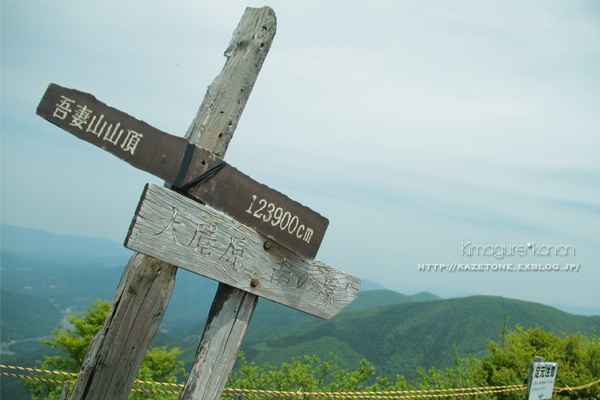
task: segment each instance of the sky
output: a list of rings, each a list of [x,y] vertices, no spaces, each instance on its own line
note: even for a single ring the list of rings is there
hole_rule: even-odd
[[[582,307],[600,307],[600,2],[356,1],[270,2],[278,20],[277,33],[226,155],[226,161],[258,181],[272,187],[329,218],[330,223],[317,258],[334,267],[408,295],[427,290],[443,297],[479,294]],[[225,64],[224,52],[245,9],[266,4],[247,1],[149,2],[142,1],[56,2],[1,1],[1,223],[62,233],[124,240],[145,183],[161,181],[80,140],[35,115],[35,109],[50,82],[93,94],[96,98],[173,135],[184,136],[209,86]],[[468,255],[477,247],[489,254]]]

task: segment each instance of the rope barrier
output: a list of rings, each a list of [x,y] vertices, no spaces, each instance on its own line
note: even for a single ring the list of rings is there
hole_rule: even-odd
[[[60,371],[46,370],[32,368],[16,366],[9,366],[0,364],[0,368],[10,369],[24,371],[33,372],[37,372],[50,374],[63,375],[68,376],[77,377],[77,373],[72,373]]]
[[[78,374],[74,373],[64,372],[60,371],[46,370],[16,366],[9,366],[0,364],[0,368],[3,368],[17,370],[32,372],[44,373],[51,374],[62,375],[74,377],[76,378]],[[185,386],[182,384],[170,383],[149,381],[135,380],[134,383],[143,384],[158,385],[183,388]],[[63,382],[61,381],[55,381],[58,382]]]
[[[511,385],[509,386],[502,386],[467,388],[441,389],[402,391],[390,391],[368,392],[363,391],[351,392],[307,392],[229,388],[224,388],[223,394],[227,396],[241,396],[257,398],[269,396],[294,397],[312,397],[346,399],[352,398],[369,399],[406,399],[437,398],[481,395],[526,390],[526,385]],[[15,366],[9,366],[0,364],[0,368],[65,376],[76,379],[77,374],[73,373]],[[46,383],[64,384],[66,381],[54,380],[4,372],[0,372],[0,375],[8,376],[28,380],[40,381]],[[182,384],[135,380],[134,383],[150,385],[183,388]],[[169,394],[179,394],[179,391],[160,390],[154,389],[132,388],[134,392]],[[554,392],[583,390],[600,383],[600,379],[585,385],[573,388],[554,388]]]
[[[600,383],[600,379],[596,381],[589,383],[585,385],[573,388],[568,387],[564,388],[554,388],[554,391],[557,392],[568,391],[572,391],[583,390]]]
[[[504,392],[526,390],[525,386],[512,388],[500,390],[479,390],[480,388],[461,389],[465,392],[459,393],[437,394],[420,394],[405,396],[403,394],[418,392],[419,391],[405,391],[401,392],[397,391],[381,392],[366,392],[362,391],[358,392],[294,392],[270,390],[256,390],[246,389],[226,388],[222,391],[224,395],[235,396],[257,397],[273,396],[273,395],[285,397],[311,397],[332,398],[347,399],[351,398],[372,399],[397,399],[436,398],[455,397],[473,395],[479,395]],[[447,392],[453,389],[441,390],[440,388],[439,392]]]
[[[0,372],[0,375],[8,376],[13,377],[29,380],[39,381],[47,383],[58,383],[63,384],[66,382],[64,381],[52,380],[23,375],[15,374],[4,372]]]

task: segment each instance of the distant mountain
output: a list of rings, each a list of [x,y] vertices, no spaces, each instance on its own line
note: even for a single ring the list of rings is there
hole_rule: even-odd
[[[105,238],[89,237],[56,234],[37,229],[19,227],[0,223],[1,243],[1,251],[13,254],[23,259],[39,262],[41,261],[65,264],[97,264],[112,267],[125,265],[133,253],[122,244]]]
[[[361,286],[360,291],[362,292],[374,290],[387,290],[386,288],[378,283],[372,281],[368,279],[362,279],[361,282]]]
[[[1,239],[0,264],[2,271],[1,288],[18,293],[31,294],[45,298],[64,311],[69,308],[71,312],[82,311],[97,299],[112,301],[125,266],[133,253],[121,244],[107,239],[56,234],[37,229],[17,227],[1,223]],[[163,325],[178,327],[189,326],[207,315],[216,292],[217,282],[179,268],[177,275],[176,284]]]
[[[216,293],[218,286],[218,282],[179,268],[177,272],[175,285],[170,302],[162,322],[163,328],[168,329],[182,328],[193,324],[205,318],[208,314]]]
[[[444,299],[464,297],[468,297],[482,295],[479,293],[471,291],[467,291],[461,288],[442,288],[438,287],[436,288],[425,288],[424,290],[428,292],[432,293],[439,297]]]
[[[429,292],[407,295],[379,288],[378,284],[364,279],[362,289],[357,299],[332,320],[324,321],[264,299],[259,301],[242,346],[248,360],[261,364],[267,361],[273,365],[291,361],[292,357],[315,354],[325,359],[331,350],[339,356],[338,365],[355,369],[364,357],[376,366],[378,374],[392,376],[399,373],[414,379],[417,366],[443,368],[452,366],[452,344],[456,344],[460,356],[482,356],[486,353],[488,339],[498,340],[505,310],[509,316],[509,328],[518,324],[526,328],[537,324],[548,330],[561,333],[600,331],[600,316],[587,317],[572,315],[544,305],[499,297],[479,296],[442,300]],[[0,254],[0,266],[2,271],[1,288],[17,294],[38,296],[62,310],[82,311],[95,299],[111,301],[129,255],[120,253],[120,245],[103,239],[82,238],[2,225],[2,250]],[[181,357],[189,367],[217,287],[217,283],[179,268],[173,295],[161,328],[170,336],[159,334],[154,341],[171,345],[180,345],[184,351]],[[2,292],[2,336],[13,337],[28,335],[19,331],[19,320],[5,321],[12,311],[4,312],[15,301],[6,299]],[[44,318],[53,314],[40,305],[28,307],[19,306],[19,311],[32,309],[45,315],[27,312],[36,322],[27,325],[43,325]],[[124,262],[117,267],[110,264],[114,257],[124,257]],[[54,328],[58,315],[54,313],[55,319],[47,322],[45,332]]]
[[[440,298],[428,292],[424,292],[413,295],[405,295],[394,291],[386,290],[373,290],[371,291],[361,292],[357,298],[340,312],[343,313],[382,306],[386,305],[419,301],[439,300]]]
[[[2,237],[0,257],[2,272],[2,288],[22,294],[34,294],[50,301],[63,311],[81,312],[96,299],[112,301],[123,270],[132,253],[120,244],[107,239],[56,234],[40,230],[0,224]],[[217,282],[179,268],[177,275],[175,288],[162,324],[163,328],[179,337],[201,334],[204,319],[208,313],[218,286]],[[254,326],[287,326],[311,320],[310,316],[261,299],[253,318]],[[388,297],[369,303],[369,307],[415,300],[389,290]],[[361,294],[371,291],[386,291],[380,284],[364,279],[361,286]],[[360,299],[351,304],[348,311],[367,307],[359,305]]]
[[[18,293],[35,295],[47,299],[64,312],[82,312],[96,299],[112,301],[125,266],[109,268],[103,265],[91,264],[64,264],[53,262],[35,261],[3,251],[0,256],[0,262],[2,273],[1,288]],[[211,280],[181,269],[177,273],[175,288],[162,324],[178,327],[191,325],[207,315],[216,292],[217,282]]]
[[[508,326],[514,328],[516,323],[525,328],[538,326],[558,334],[596,331],[600,331],[600,317],[575,316],[541,304],[490,296],[475,296],[466,298],[403,303],[343,313],[328,321],[312,321],[290,327],[270,328],[248,333],[242,345],[247,360],[260,365],[267,361],[272,365],[278,365],[304,355],[315,355],[326,359],[331,351],[339,356],[338,363],[341,367],[355,369],[361,359],[365,358],[375,366],[378,375],[393,377],[397,374],[405,375],[409,379],[416,378],[416,370],[419,366],[425,369],[453,367],[452,347],[454,343],[461,357],[473,356],[480,357],[487,353],[487,339],[499,341],[505,310],[508,312]]]
[[[293,326],[310,321],[317,321],[321,319],[268,300],[260,298],[253,314],[247,333],[247,337],[253,332],[258,331],[257,335],[260,337],[262,329],[270,330],[274,328]],[[361,291],[357,298],[339,313],[345,313],[351,311],[377,307],[384,305],[417,301],[425,301],[437,299],[437,297],[426,292],[410,296],[387,290],[374,290],[363,292]],[[175,338],[198,342],[203,331],[206,319],[204,318],[193,325],[181,328],[165,330],[167,334]]]
[[[242,347],[248,361],[261,365],[267,362],[273,366],[307,355],[315,355],[328,360],[330,351],[339,356],[335,363],[343,368],[356,369],[361,359],[367,359],[376,369],[376,375],[392,377],[400,373],[409,379],[415,378],[417,366],[426,369],[452,367],[452,345],[455,344],[461,357],[473,356],[482,357],[487,353],[487,339],[499,341],[505,311],[508,312],[508,327],[513,328],[517,324],[525,328],[538,326],[558,334],[582,332],[589,334],[593,328],[600,332],[600,317],[575,316],[541,304],[490,296],[480,296],[443,300],[437,300],[427,293],[406,296],[399,293],[381,290],[362,292],[355,301],[357,310],[344,312],[328,321],[319,320],[264,299],[260,299]],[[194,336],[193,340],[183,341],[159,331],[150,346],[179,346],[182,352],[179,359],[185,363],[185,368],[190,371],[199,338],[203,330],[203,323],[187,332]],[[48,348],[45,352],[37,352],[8,360],[13,364],[28,366],[32,359],[39,359],[53,350]],[[400,300],[402,302],[371,308],[362,308],[380,302]],[[430,298],[430,301],[414,301],[420,298]],[[2,394],[6,393],[3,380]],[[302,323],[299,318],[308,318]]]
[[[37,296],[14,293],[0,288],[0,337],[2,342],[6,342],[17,339],[36,338],[51,334],[55,327],[62,319],[62,315],[58,309],[47,300]]]
[[[63,312],[72,311],[82,311],[97,299],[112,301],[124,267],[116,268],[108,268],[103,265],[89,265],[63,264],[38,261],[31,261],[3,250],[0,260],[2,268],[2,275],[1,288],[23,294],[35,295],[50,301]]]
[[[572,306],[564,304],[558,304],[554,303],[549,305],[562,311],[570,313],[570,314],[588,316],[600,316],[600,307],[580,307]]]

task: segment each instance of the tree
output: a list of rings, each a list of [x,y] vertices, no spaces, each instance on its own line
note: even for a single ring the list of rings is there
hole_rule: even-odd
[[[418,368],[419,379],[408,383],[402,375],[396,376],[396,380],[374,376],[376,370],[364,359],[356,371],[340,370],[335,364],[335,357],[332,353],[329,361],[323,361],[314,356],[283,364],[279,368],[266,363],[262,368],[246,361],[242,352],[239,356],[240,369],[231,375],[226,387],[248,389],[313,392],[352,391],[396,391],[453,389],[522,385],[528,376],[529,366],[535,356],[543,356],[546,361],[559,363],[555,387],[577,387],[596,381],[600,376],[600,341],[593,331],[589,337],[584,334],[572,334],[561,336],[537,327],[524,330],[518,326],[516,331],[508,331],[504,322],[500,344],[489,340],[488,355],[480,359],[459,357],[457,349],[453,346],[455,368],[443,370],[431,369],[427,371]],[[489,394],[467,395],[459,397],[471,400],[523,400],[524,392],[520,390]],[[583,390],[555,394],[553,399],[600,399],[600,384]]]
[[[103,324],[110,306],[109,302],[101,301],[95,301],[85,311],[83,315],[79,312],[76,316],[67,318],[74,328],[62,326],[61,323],[53,333],[54,339],[41,342],[59,350],[55,356],[46,356],[44,361],[38,361],[42,369],[53,370],[78,373],[90,343]],[[174,360],[181,353],[177,347],[167,351],[166,347],[148,349],[138,372],[137,379],[147,381],[171,383],[177,383],[176,374],[186,375],[183,367],[183,362]],[[62,390],[62,386],[54,383],[47,383],[25,380],[25,389],[31,395],[32,399],[58,399]],[[38,377],[53,380],[67,381],[68,377],[59,375],[39,374]],[[134,392],[129,396],[131,400],[144,399],[150,397],[144,392]],[[166,399],[177,398],[177,395],[152,394],[152,399]],[[150,389],[149,385],[134,385],[140,388]]]
[[[345,369],[340,369],[335,363],[336,355],[330,354],[330,361],[322,361],[316,356],[305,356],[300,360],[293,360],[291,364],[283,363],[280,367],[272,366],[267,363],[262,367],[257,366],[253,363],[248,363],[245,359],[244,353],[240,352],[238,356],[240,367],[238,371],[231,374],[225,387],[243,389],[289,391],[318,392],[349,391],[367,390],[363,385],[374,373],[374,368],[365,360],[361,361],[359,368],[352,372]],[[266,399],[279,398],[278,396],[272,397],[266,397]]]
[[[559,366],[555,387],[578,387],[597,380],[600,376],[600,340],[593,330],[589,336],[582,334],[557,335],[537,327],[524,330],[518,326],[512,331],[506,330],[506,314],[499,343],[488,340],[488,355],[480,359],[459,357],[457,349],[453,346],[455,368],[443,370],[418,370],[419,380],[408,382],[399,374],[395,380],[375,376],[375,368],[363,359],[355,371],[339,368],[335,363],[336,358],[332,353],[327,361],[314,356],[305,356],[277,367],[266,363],[261,367],[246,361],[242,351],[239,355],[239,369],[230,376],[226,387],[243,389],[316,392],[361,391],[396,391],[467,388],[516,385],[522,385],[534,356],[543,356],[547,362],[557,362]],[[68,318],[74,327],[69,329],[61,326],[54,332],[54,340],[43,342],[59,349],[59,353],[40,362],[42,368],[78,372],[90,342],[103,323],[109,307],[108,302],[95,302],[84,314]],[[138,373],[138,379],[148,381],[176,382],[176,374],[184,374],[182,363],[174,360],[179,353],[178,349],[168,350],[164,347],[149,349]],[[33,399],[45,398],[58,399],[62,388],[55,384],[26,383],[26,387]],[[600,399],[600,384],[583,390],[555,394],[553,399]],[[525,397],[523,391],[490,394],[464,395],[471,400],[521,400]],[[152,399],[174,399],[177,395],[153,394]],[[133,393],[129,399],[143,399],[151,397],[144,393]],[[43,375],[46,379],[67,380],[56,375]],[[264,397],[274,399],[278,396]]]
[[[547,332],[539,327],[524,330],[517,325],[517,330],[507,333],[504,348],[493,342],[489,342],[489,355],[481,360],[480,367],[486,383],[491,386],[522,384],[524,379],[528,377],[529,365],[533,360],[534,355],[544,357],[545,361],[558,363],[558,372],[554,387],[578,387],[597,380],[600,375],[600,340],[593,330],[589,337],[584,334],[569,334],[562,337],[551,332]],[[561,393],[561,397],[572,399],[582,399],[597,398],[600,394],[600,387],[597,385],[584,390]],[[501,397],[505,399],[521,400],[523,396],[513,393]]]
[[[523,385],[529,373],[529,366],[535,356],[541,356],[548,362],[557,362],[559,366],[554,388],[577,387],[596,381],[600,375],[600,340],[593,330],[589,336],[580,333],[561,336],[538,327],[525,330],[517,325],[516,330],[508,332],[503,327],[500,344],[490,340],[488,342],[488,355],[479,360],[472,357],[465,359],[459,358],[455,348],[454,357],[456,369],[443,371],[432,369],[426,372],[420,369],[419,376],[422,382],[419,386],[423,389],[431,389]],[[583,390],[554,394],[553,399],[591,399],[600,398],[600,386],[596,385]],[[524,396],[522,390],[495,394],[497,400],[522,400]]]

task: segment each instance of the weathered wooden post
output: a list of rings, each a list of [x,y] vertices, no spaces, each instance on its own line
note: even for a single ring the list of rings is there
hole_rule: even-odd
[[[220,282],[196,356],[195,364],[180,399],[218,399],[222,391],[256,304],[258,295],[322,318],[330,318],[358,296],[360,280],[314,259],[328,224],[327,219],[278,192],[255,181],[222,161],[240,116],[272,41],[276,27],[275,15],[269,7],[259,9],[247,9],[225,54],[228,58],[223,70],[209,88],[202,105],[186,136],[189,141],[169,135],[99,101],[89,94],[51,84],[38,106],[37,114],[81,139],[96,145],[136,167],[159,176],[175,189],[185,194],[151,184],[147,185],[126,240],[126,246],[139,252],[133,256],[124,273],[105,323],[90,345],[70,399],[126,399],[147,347],[157,330],[171,295],[177,266],[196,272]],[[234,218],[227,218],[196,201],[205,202]]]
[[[159,258],[178,266],[221,282],[210,312],[206,327],[196,355],[196,360],[181,397],[185,399],[214,399],[219,397],[232,367],[257,300],[257,295],[319,317],[329,319],[354,299],[358,294],[360,282],[357,278],[317,261],[302,256],[243,225],[171,190],[152,184],[148,184],[143,195],[126,241],[127,247]],[[297,235],[302,218],[278,207],[281,211],[277,217],[266,212],[264,216],[269,221],[273,220],[278,228],[288,234]]]
[[[89,347],[70,399],[126,399],[148,346],[157,331],[171,296],[177,268],[166,263],[141,254],[135,254],[127,265],[104,325]],[[225,53],[227,60],[221,74],[217,76],[207,91],[201,106],[186,135],[190,143],[196,143],[220,155],[224,155],[258,74],[266,57],[276,31],[275,15],[269,7],[259,9],[247,9],[239,24]]]

